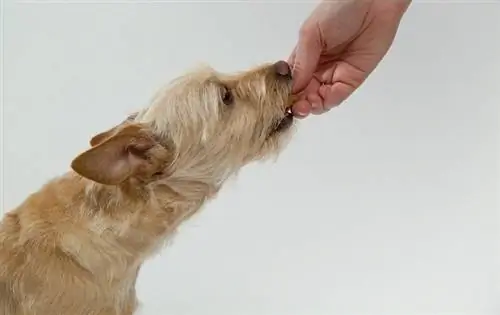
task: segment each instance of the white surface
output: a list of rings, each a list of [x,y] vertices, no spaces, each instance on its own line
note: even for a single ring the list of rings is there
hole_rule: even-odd
[[[276,164],[249,165],[204,211],[183,226],[172,245],[144,266],[137,286],[143,305],[142,314],[217,315],[414,314],[500,314],[499,257],[500,216],[499,207],[500,3],[416,3],[410,7],[390,54],[366,83],[346,104],[327,115],[304,120],[294,141]],[[299,26],[314,4],[216,3],[197,4],[163,3],[135,4],[16,4],[7,0],[4,10],[4,34],[3,209],[10,210],[51,177],[67,170],[72,158],[87,147],[89,138],[147,102],[159,86],[200,62],[206,62],[222,71],[241,70],[262,62],[285,58],[294,46]]]

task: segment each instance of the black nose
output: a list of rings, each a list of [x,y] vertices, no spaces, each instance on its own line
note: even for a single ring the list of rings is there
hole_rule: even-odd
[[[291,78],[291,70],[289,64],[286,62],[281,60],[281,61],[276,62],[274,65],[275,70],[278,75],[281,76],[288,78]]]

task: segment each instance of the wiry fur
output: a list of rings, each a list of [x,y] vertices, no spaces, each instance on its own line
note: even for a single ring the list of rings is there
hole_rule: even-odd
[[[73,170],[50,181],[39,190],[31,195],[19,206],[5,215],[0,225],[0,315],[131,315],[136,307],[135,284],[138,272],[145,259],[158,249],[183,221],[198,211],[203,204],[217,193],[224,181],[246,164],[278,153],[287,141],[290,128],[277,132],[271,132],[290,104],[291,77],[276,74],[275,65],[266,65],[241,74],[226,76],[207,69],[196,70],[174,81],[157,95],[148,107],[136,113],[119,125],[92,138],[90,149],[77,157],[72,164]],[[225,105],[220,98],[225,86],[233,92],[234,103]]]

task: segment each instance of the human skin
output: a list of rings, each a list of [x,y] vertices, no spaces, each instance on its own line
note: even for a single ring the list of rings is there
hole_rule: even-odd
[[[294,115],[300,118],[306,117],[310,114],[322,114],[339,105],[358,89],[388,52],[393,42],[402,18],[412,0],[344,0],[342,1],[322,1],[315,9],[301,27],[298,42],[288,60],[293,69],[294,86],[293,91],[298,97],[292,108]]]

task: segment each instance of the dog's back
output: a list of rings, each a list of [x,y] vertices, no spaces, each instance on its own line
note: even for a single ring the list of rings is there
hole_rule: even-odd
[[[6,214],[0,223],[0,315],[85,315],[132,314],[135,304],[135,292],[133,288],[136,274],[130,271],[129,276],[122,279],[108,279],[96,270],[88,270],[74,253],[85,252],[93,248],[96,252],[100,251],[98,246],[92,246],[99,242],[78,231],[84,224],[82,202],[86,186],[75,176],[64,176],[50,182],[33,194],[20,206]],[[70,251],[62,242],[64,235],[72,235],[79,240]],[[103,270],[107,267],[102,265]]]
[[[16,258],[14,258],[13,245],[19,237],[20,226],[17,217],[16,213],[7,213],[0,224],[0,315],[17,315],[17,310],[18,302],[14,297],[12,276],[15,271],[15,262]]]

